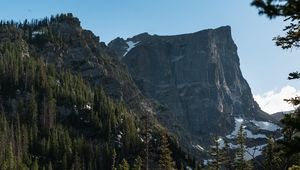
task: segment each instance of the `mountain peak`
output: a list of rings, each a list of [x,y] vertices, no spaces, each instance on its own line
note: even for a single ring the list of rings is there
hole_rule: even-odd
[[[214,29],[209,29],[198,31],[193,33],[189,33],[174,35],[155,35],[157,34],[151,35],[146,32],[139,34],[125,40],[123,38],[119,38],[119,37],[111,41],[108,45],[111,49],[114,49],[118,56],[122,58],[129,53],[128,49],[133,50],[131,49],[134,49],[129,47],[131,42],[136,45],[138,44],[136,43],[142,44],[146,42],[149,43],[151,42],[157,45],[158,41],[163,42],[167,42],[180,39],[185,41],[186,40],[192,41],[187,43],[192,43],[195,41],[202,41],[211,39],[207,36],[211,36],[215,35],[216,38],[221,39],[219,42],[224,41],[224,43],[234,44],[234,43],[231,36],[231,27],[229,26],[224,26]],[[231,42],[226,42],[229,41]]]
[[[237,48],[231,36],[231,30],[230,26],[224,26],[214,29],[208,29],[193,33],[169,36],[150,36],[146,34],[135,36],[124,41],[122,47],[112,43],[108,46],[116,51],[123,48],[121,59],[127,66],[135,81],[142,93],[148,97],[158,101],[168,108],[169,114],[160,113],[158,116],[165,126],[175,133],[180,133],[179,136],[193,136],[191,141],[181,140],[186,146],[188,143],[199,144],[202,146],[209,146],[210,138],[211,134],[223,136],[230,133],[234,127],[235,122],[235,118],[240,117],[246,121],[250,120],[265,121],[273,120],[271,117],[262,111],[254,100],[252,96],[251,90],[247,82],[243,77],[239,65],[239,58],[237,52]],[[179,132],[173,128],[177,122],[183,130]],[[171,117],[175,119],[170,121]]]
[[[133,36],[132,39],[138,39],[142,39],[152,36],[147,32],[146,32]],[[131,38],[126,39],[129,40],[131,39]]]
[[[226,26],[222,26],[217,28],[215,28],[215,30],[227,32],[231,32],[231,26],[227,25]]]

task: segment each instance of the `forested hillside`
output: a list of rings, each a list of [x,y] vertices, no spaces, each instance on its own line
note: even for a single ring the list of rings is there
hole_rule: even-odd
[[[97,83],[92,83],[80,74],[76,75],[73,71],[65,67],[59,67],[53,63],[45,61],[39,53],[39,48],[49,42],[61,48],[68,48],[62,45],[67,41],[62,39],[62,35],[52,34],[49,25],[53,25],[74,20],[72,14],[62,15],[38,21],[20,23],[1,21],[0,26],[0,135],[1,148],[0,153],[0,169],[49,169],[127,169],[131,167],[136,170],[147,167],[157,168],[159,160],[163,155],[160,150],[161,140],[166,133],[160,126],[152,123],[147,118],[137,121],[139,119],[138,113],[133,113],[128,110],[124,101],[110,98],[101,85],[105,82]],[[164,140],[165,150],[169,150],[169,141],[173,151],[179,153],[180,151],[175,141],[166,136],[168,140]],[[178,167],[180,161],[188,162],[183,153],[176,155]],[[149,121],[149,127],[144,125]]]
[[[140,90],[127,70],[127,66],[118,59],[118,51],[108,47],[90,31],[81,28],[79,19],[70,14],[62,14],[38,20],[20,22],[8,21],[0,21],[0,170],[50,170],[54,169],[63,170],[92,170],[96,169],[129,170],[152,169],[156,170],[189,169],[260,169],[287,169],[295,165],[299,165],[299,116],[297,112],[287,115],[282,122],[283,128],[266,121],[269,116],[264,113],[258,112],[258,118],[253,110],[238,106],[234,113],[232,106],[249,104],[260,111],[253,99],[251,92],[237,92],[243,94],[234,100],[237,104],[233,105],[230,101],[227,108],[223,101],[224,96],[210,95],[206,98],[213,102],[218,101],[220,105],[211,105],[219,109],[217,114],[211,119],[198,118],[201,122],[194,122],[202,133],[195,132],[193,137],[188,133],[182,123],[175,119],[174,113],[169,110],[168,105],[164,105],[153,99],[146,98]],[[123,40],[127,51],[124,56],[134,54],[140,47],[128,53],[133,47],[132,42]],[[221,121],[229,121],[223,125],[209,123],[217,118]],[[198,143],[193,143],[197,137],[199,141],[205,140],[207,145],[203,147]],[[225,131],[225,125],[230,128],[221,136],[213,131]],[[210,116],[214,113],[199,107],[202,112]],[[177,62],[184,59],[181,55],[171,61]],[[219,116],[219,112],[228,116],[226,120]],[[141,47],[150,50],[147,46],[140,42]],[[228,70],[235,64],[227,64]],[[158,42],[149,43],[156,47]],[[208,85],[219,84],[212,81]],[[189,123],[187,127],[196,127]],[[190,84],[181,87],[189,88]],[[283,137],[279,137],[281,129]],[[226,45],[225,41],[218,41]],[[245,80],[245,87],[249,88]],[[219,65],[215,64],[210,69]],[[156,119],[163,118],[160,122]],[[171,47],[170,41],[167,47]],[[221,100],[215,100],[214,96]],[[197,120],[191,116],[191,120]]]

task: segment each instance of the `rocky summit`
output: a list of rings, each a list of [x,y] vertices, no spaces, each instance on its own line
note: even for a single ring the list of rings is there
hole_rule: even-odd
[[[215,135],[223,137],[231,133],[237,126],[236,120],[239,119],[249,123],[248,129],[254,124],[250,121],[274,122],[272,117],[262,111],[252,97],[251,89],[241,73],[237,47],[232,38],[231,33],[231,29],[228,25],[215,29],[209,29],[189,34],[170,36],[166,36],[150,35],[145,33],[126,39],[118,38],[110,42],[108,46],[117,54],[119,59],[126,64],[137,85],[144,95],[162,104],[164,108],[158,115],[163,124],[169,128],[174,133],[181,137],[183,143],[188,146],[193,146],[201,150],[201,145],[208,147],[213,135]],[[183,139],[187,134],[191,136],[184,139]]]

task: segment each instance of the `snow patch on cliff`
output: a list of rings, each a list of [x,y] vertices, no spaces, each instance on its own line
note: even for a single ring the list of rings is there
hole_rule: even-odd
[[[277,125],[269,122],[261,121],[251,120],[249,121],[255,124],[255,127],[256,125],[259,129],[271,131],[276,131],[280,129],[281,128]]]
[[[244,121],[242,118],[238,118],[236,117],[234,118],[235,120],[235,128],[233,132],[232,130],[232,133],[226,136],[228,139],[232,139],[236,137],[238,133],[240,127]]]
[[[235,117],[234,120],[235,118],[235,129],[232,131],[233,132],[225,137],[229,139],[234,139],[238,134],[240,128],[244,121],[244,119],[243,118],[239,118]],[[272,124],[268,122],[266,123],[267,122],[263,122],[252,120],[250,121],[254,123],[254,124],[257,123],[257,125],[255,125],[262,129],[263,128],[268,128],[273,130],[275,128],[274,124],[270,125]],[[253,134],[250,130],[246,129],[244,129],[245,135],[246,133],[246,138],[251,138],[255,139],[260,138],[266,138],[268,137],[264,134]],[[267,126],[262,126],[265,124]],[[270,124],[267,124],[268,123]]]
[[[262,151],[263,149],[266,145],[267,144],[262,144],[264,145],[255,146],[247,148],[246,149],[245,154],[245,158],[246,160],[250,160],[260,155],[262,155]]]
[[[141,42],[126,41],[128,42],[126,42],[128,46],[129,47],[125,50],[127,50],[123,55],[123,57],[126,56],[129,51],[136,47],[137,44]]]

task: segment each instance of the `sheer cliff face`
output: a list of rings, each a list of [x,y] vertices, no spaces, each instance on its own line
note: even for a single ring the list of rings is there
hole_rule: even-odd
[[[194,136],[200,140],[211,133],[222,135],[229,133],[234,126],[234,117],[240,117],[252,119],[263,120],[271,118],[261,110],[253,99],[250,88],[246,81],[243,77],[240,69],[239,59],[236,46],[232,39],[230,27],[227,26],[216,29],[211,29],[189,34],[173,36],[152,36],[145,33],[125,40],[119,38],[112,41],[109,45],[110,48],[114,49],[122,61],[127,64],[128,68],[140,89],[145,95],[154,99],[166,105],[177,121]],[[164,121],[170,128],[172,122],[168,121]]]

